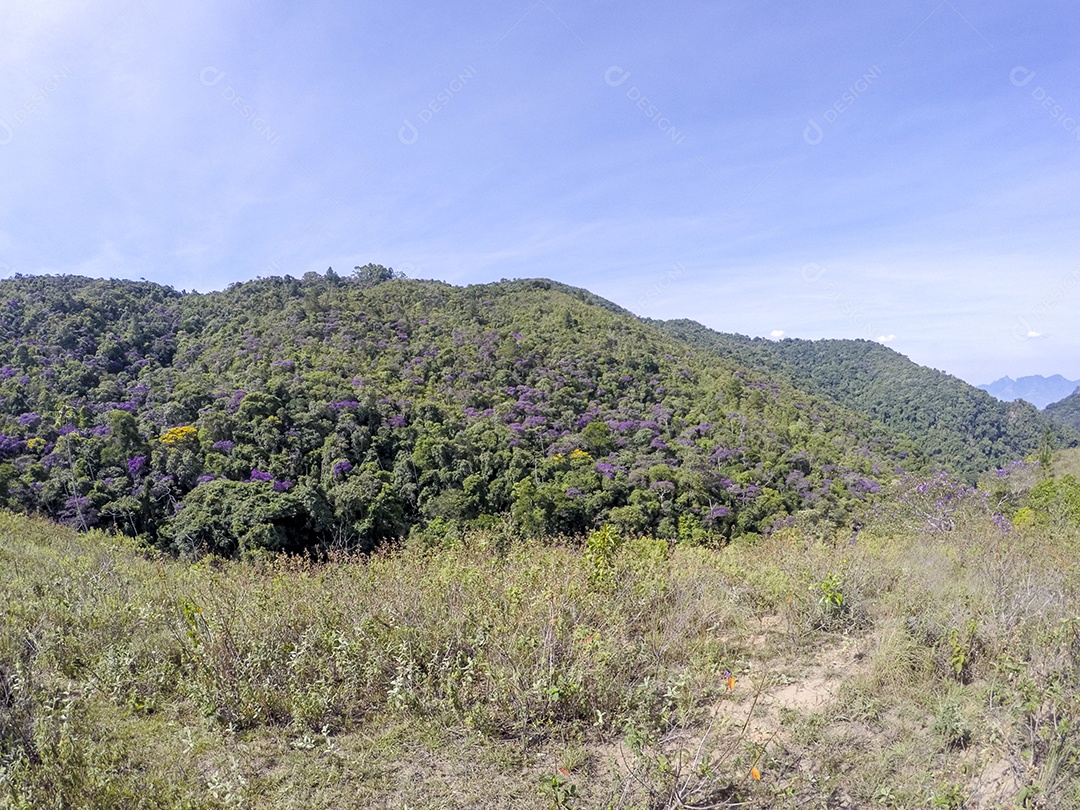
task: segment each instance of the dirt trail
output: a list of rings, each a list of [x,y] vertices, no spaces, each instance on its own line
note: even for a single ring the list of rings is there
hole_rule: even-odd
[[[784,737],[784,713],[795,712],[801,715],[827,711],[840,697],[841,685],[870,672],[873,646],[878,642],[873,632],[858,636],[845,636],[804,658],[779,658],[767,656],[753,664],[761,668],[758,674],[751,674],[737,680],[736,689],[715,703],[711,710],[713,721],[708,733],[714,735],[739,734],[745,742],[766,745],[772,740]],[[1021,767],[1007,758],[987,756],[987,751],[968,751],[973,771],[965,787],[967,798],[965,806],[975,810],[1008,807],[1023,785]],[[765,633],[755,638],[765,650],[771,637]],[[854,807],[852,801],[846,796],[839,800],[838,807]],[[683,745],[700,742],[700,738],[682,740]],[[799,767],[811,767],[809,762]]]
[[[834,643],[821,648],[809,658],[783,660],[778,663],[774,657],[764,661],[758,674],[751,674],[739,679],[733,692],[715,704],[710,713],[729,728],[741,728],[744,723],[750,739],[760,741],[778,732],[782,725],[781,721],[784,711],[795,711],[801,714],[823,710],[836,700],[842,683],[868,671],[867,647],[873,640],[868,636],[844,636]]]

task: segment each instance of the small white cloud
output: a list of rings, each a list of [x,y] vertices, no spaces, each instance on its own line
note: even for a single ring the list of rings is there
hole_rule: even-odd
[[[770,333],[770,337],[776,339],[782,338],[786,333],[782,330],[772,330]]]
[[[887,343],[892,341],[896,339],[896,334],[889,334],[887,335],[882,335],[877,337],[877,341],[883,343]]]
[[[1029,330],[1026,334],[1027,339],[1035,339],[1043,337],[1043,333],[1038,332],[1033,330]]]

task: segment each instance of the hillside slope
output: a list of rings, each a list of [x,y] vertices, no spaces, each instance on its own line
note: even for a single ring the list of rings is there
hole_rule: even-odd
[[[154,284],[72,278],[29,277],[0,281],[0,506],[42,512],[76,526],[106,525],[180,549],[209,548],[224,554],[332,543],[367,547],[413,530],[435,532],[507,518],[517,533],[581,533],[606,520],[627,531],[698,540],[766,530],[797,513],[840,520],[903,465],[912,470],[921,464],[911,444],[877,424],[741,365],[699,352],[588,293],[539,279],[460,288],[440,283],[397,279],[371,283],[327,274],[257,280],[211,294],[183,294]]]
[[[1080,389],[1062,400],[1052,403],[1045,408],[1044,413],[1051,420],[1080,432]]]
[[[728,361],[754,365],[788,381],[791,385],[851,409],[908,437],[932,463],[955,470],[973,479],[983,472],[1035,452],[1050,422],[1027,402],[1004,403],[950,375],[915,364],[902,355],[876,342],[861,340],[766,340],[716,332],[690,320],[653,322],[660,330]],[[1071,446],[1078,439],[1071,429],[1052,426],[1058,446]]]

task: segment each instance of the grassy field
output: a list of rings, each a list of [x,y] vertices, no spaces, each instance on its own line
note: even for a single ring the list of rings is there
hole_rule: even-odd
[[[789,529],[757,542],[709,550],[599,532],[584,543],[505,541],[496,531],[438,549],[410,545],[369,558],[314,562],[280,558],[240,563],[205,558],[194,564],[150,554],[117,537],[73,531],[15,515],[0,515],[0,581],[5,602],[0,634],[0,806],[16,808],[532,808],[950,808],[1080,808],[1080,533],[1052,527],[1012,529],[961,512],[949,525],[916,526],[884,517],[849,538]]]

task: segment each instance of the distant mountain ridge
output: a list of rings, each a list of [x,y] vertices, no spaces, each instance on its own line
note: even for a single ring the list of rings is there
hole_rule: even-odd
[[[1039,375],[1024,376],[1015,380],[1007,376],[1001,378],[991,383],[975,386],[1000,400],[1009,402],[1021,399],[1031,403],[1041,410],[1053,403],[1060,401],[1075,392],[1080,385],[1080,381],[1071,381],[1057,374],[1050,377]]]

